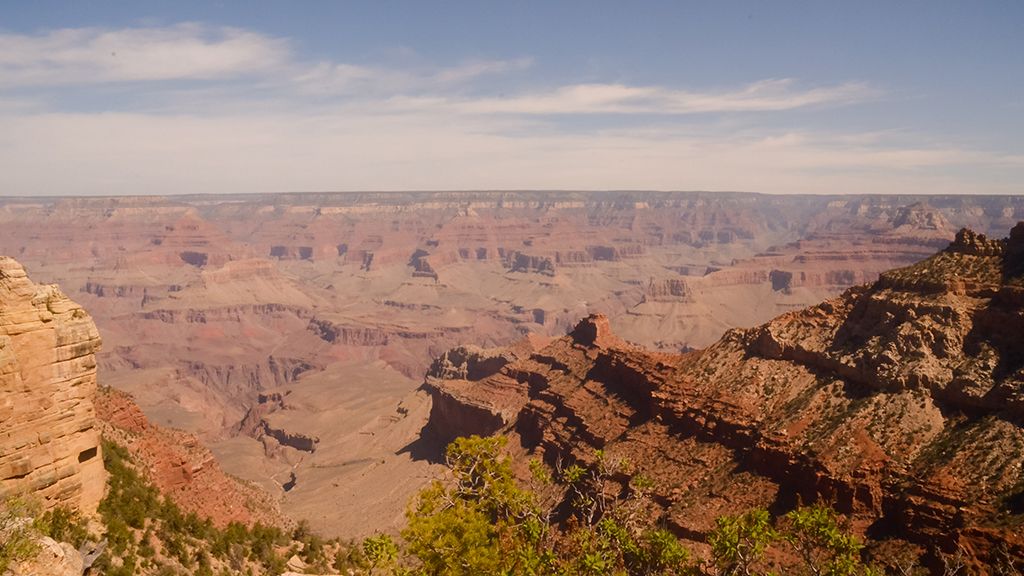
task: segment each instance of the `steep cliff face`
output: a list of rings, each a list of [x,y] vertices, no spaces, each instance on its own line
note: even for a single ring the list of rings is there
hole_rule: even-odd
[[[963,551],[981,565],[992,560],[999,550],[1024,557],[1024,264],[1024,223],[1019,223],[1005,240],[990,240],[964,229],[947,249],[915,265],[885,273],[874,285],[854,288],[815,307],[785,314],[757,328],[731,331],[707,349],[682,355],[651,353],[616,338],[603,316],[588,317],[569,335],[478,380],[432,381],[433,398],[445,408],[430,428],[445,439],[467,433],[512,433],[526,450],[541,454],[549,463],[593,460],[594,449],[638,463],[655,482],[655,500],[663,510],[665,522],[681,537],[703,542],[716,516],[762,506],[781,513],[802,502],[824,501],[853,517],[856,527],[875,540],[898,539],[930,549]],[[472,430],[465,430],[453,415],[460,411],[489,413],[492,418],[469,418]]]
[[[0,496],[30,492],[48,507],[60,504],[93,512],[103,495],[105,482],[94,404],[96,389],[96,353],[100,346],[100,336],[90,316],[53,285],[35,285],[19,263],[9,257],[0,257]]]
[[[456,437],[475,434],[488,435],[512,424],[527,399],[522,385],[504,373],[504,369],[511,364],[523,362],[552,341],[548,338],[532,335],[507,348],[486,349],[470,345],[453,348],[437,358],[427,372],[422,388],[432,396],[430,416],[424,434],[447,441]],[[481,386],[476,383],[483,380],[488,383]]]

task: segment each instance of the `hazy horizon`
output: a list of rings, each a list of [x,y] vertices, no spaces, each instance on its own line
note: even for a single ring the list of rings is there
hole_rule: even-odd
[[[635,194],[696,195],[796,196],[858,198],[896,198],[991,197],[1021,197],[1024,193],[933,193],[926,191],[916,191],[889,193],[859,192],[765,192],[742,190],[681,190],[625,189],[495,189],[456,189],[360,190],[283,190],[267,191],[191,192],[154,193],[94,194],[56,194],[18,195],[0,194],[0,199],[10,200],[42,201],[76,198],[101,200],[106,199],[187,198],[191,199],[278,196],[333,196],[384,195],[479,194],[538,194],[591,195],[604,194],[627,195]]]
[[[208,3],[142,4],[99,2],[39,2],[0,9],[0,196],[148,195],[455,191],[745,191],[770,194],[1021,194],[1024,190],[1024,76],[1017,60],[1024,51],[1024,5],[994,1],[967,5],[923,3],[648,3],[574,2],[509,5],[458,2],[437,6],[408,2],[309,3],[298,7],[269,3]]]

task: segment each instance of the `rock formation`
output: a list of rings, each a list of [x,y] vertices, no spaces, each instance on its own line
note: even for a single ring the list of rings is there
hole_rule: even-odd
[[[532,255],[517,251],[507,255],[506,260],[506,265],[512,272],[530,272],[550,276],[555,276],[555,266],[550,257]]]
[[[1024,223],[1018,223],[1006,240],[991,240],[964,229],[946,249],[914,265],[884,273],[875,284],[856,287],[817,306],[788,313],[756,328],[731,331],[705,350],[676,355],[646,351],[615,337],[606,318],[594,315],[580,322],[572,333],[527,356],[469,379],[427,379],[435,404],[427,431],[443,439],[466,434],[508,433],[518,438],[523,449],[543,456],[547,463],[592,462],[597,448],[611,458],[626,457],[655,481],[654,496],[670,529],[699,547],[719,516],[762,506],[781,513],[801,503],[824,502],[851,516],[857,529],[877,542],[893,540],[944,552],[963,551],[978,566],[994,561],[997,554],[1024,555],[1024,339]]]
[[[36,285],[28,277],[20,264],[8,257],[0,257],[0,497],[28,493],[42,500],[45,506],[65,505],[87,512],[94,511],[104,493],[105,481],[94,403],[97,387],[95,354],[100,348],[99,334],[90,316],[53,285]]]
[[[40,537],[37,542],[38,550],[34,556],[13,566],[9,572],[5,572],[5,576],[82,576],[86,569],[82,554],[70,544],[65,542],[58,542],[48,537]]]
[[[238,426],[237,432],[262,442],[267,457],[277,457],[282,446],[309,453],[315,452],[317,445],[320,441],[318,437],[276,426],[271,415],[280,410],[288,410],[292,407],[286,404],[285,398],[290,394],[290,390],[285,390],[281,392],[261,393],[258,397],[256,403],[248,408],[245,416]]]

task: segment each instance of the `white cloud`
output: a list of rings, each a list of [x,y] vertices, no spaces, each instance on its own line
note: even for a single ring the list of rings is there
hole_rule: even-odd
[[[287,78],[287,86],[303,94],[344,97],[348,98],[379,99],[407,93],[451,89],[489,75],[497,75],[527,69],[532,63],[531,59],[521,58],[510,60],[472,60],[449,67],[418,69],[407,69],[357,65],[324,61],[310,66],[295,64],[291,76]]]
[[[88,85],[180,80],[227,80],[243,77],[255,82],[287,88],[306,94],[365,95],[456,85],[487,75],[501,74],[528,68],[532,64],[529,58],[506,60],[471,60],[451,66],[432,69],[406,69],[328,61],[304,62],[297,59],[286,40],[235,28],[217,28],[189,23],[167,27],[134,28],[115,30],[92,28],[58,30],[38,35],[0,34],[0,88]]]
[[[820,105],[842,105],[878,98],[882,92],[864,83],[847,83],[834,86],[798,89],[792,79],[757,81],[737,90],[704,92],[676,90],[655,86],[632,86],[620,84],[581,84],[565,86],[546,92],[498,98],[458,99],[427,97],[396,99],[394,105],[412,108],[447,108],[457,111],[480,114],[524,114],[543,115],[566,114],[655,114],[678,115],[682,114],[780,111]]]
[[[58,30],[41,35],[0,34],[0,87],[83,84],[148,81],[227,78],[272,70],[284,64],[291,57],[287,41],[247,31],[231,28],[212,28],[195,24],[181,24],[172,27],[107,30],[91,28]]]

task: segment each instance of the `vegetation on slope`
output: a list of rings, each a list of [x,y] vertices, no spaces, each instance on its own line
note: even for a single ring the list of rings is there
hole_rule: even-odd
[[[125,448],[111,442],[104,442],[105,464],[110,475],[109,491],[99,508],[109,549],[96,564],[97,571],[108,576],[141,574],[213,576],[219,574],[280,574],[285,571],[289,557],[298,556],[304,566],[321,573],[344,570],[361,565],[361,556],[357,550],[337,540],[327,541],[312,533],[303,522],[291,532],[257,523],[251,526],[233,523],[222,529],[193,513],[184,513],[171,499],[162,496],[133,466]]]
[[[88,528],[77,512],[64,507],[58,507],[41,513],[41,505],[29,498],[10,498],[0,504],[0,574],[22,561],[32,558],[40,549],[39,540],[41,536],[47,536],[59,542],[67,542],[78,548],[91,537]]]
[[[103,445],[104,463],[109,475],[108,492],[99,507],[99,522],[86,523],[77,512],[58,507],[40,515],[38,506],[17,499],[0,506],[0,574],[15,563],[32,558],[39,550],[39,536],[45,536],[80,547],[85,542],[105,541],[106,549],[94,562],[91,573],[108,576],[154,575],[175,576],[279,575],[288,569],[288,560],[297,556],[304,570],[317,573],[347,572],[350,568],[360,570],[367,566],[360,548],[335,540],[325,540],[312,533],[304,522],[289,531],[256,523],[250,527],[236,522],[221,528],[193,513],[185,513],[171,499],[164,496],[135,468],[127,449],[106,439]]]
[[[170,575],[279,575],[288,569],[287,559],[297,556],[304,572],[414,576],[526,575],[531,576],[740,576],[798,573],[817,576],[870,576],[887,572],[864,561],[864,545],[851,534],[842,517],[823,505],[800,507],[775,519],[763,508],[719,518],[707,540],[709,556],[702,560],[685,548],[671,531],[651,520],[650,481],[627,462],[611,462],[599,453],[593,466],[572,465],[552,471],[538,461],[531,463],[532,480],[527,488],[516,481],[510,459],[502,454],[505,437],[471,437],[454,440],[445,453],[453,476],[450,482],[438,481],[422,491],[409,507],[408,524],[397,540],[383,533],[364,540],[361,546],[319,538],[303,523],[291,532],[258,524],[249,527],[235,522],[222,529],[192,513],[183,513],[174,502],[160,494],[133,466],[125,448],[107,441],[104,445],[105,464],[110,475],[109,491],[99,507],[103,534],[92,533],[78,514],[59,507],[44,514],[19,500],[0,507],[0,574],[12,563],[31,556],[38,548],[33,539],[41,534],[76,545],[104,538],[108,546],[93,566],[93,573],[114,576],[138,574]],[[966,565],[950,555],[931,573],[971,575]],[[889,573],[908,575],[928,572],[910,562],[889,563]],[[1019,561],[1009,558],[1002,565],[990,567],[989,574],[1019,575]],[[631,478],[626,492],[613,492],[611,476],[623,474]]]
[[[499,437],[457,439],[448,447],[447,458],[455,480],[449,485],[438,482],[423,491],[409,509],[409,525],[402,533],[403,547],[381,535],[366,550],[377,572],[408,576],[517,575],[587,576],[592,575],[741,575],[766,574],[781,567],[788,573],[840,576],[880,574],[861,560],[862,544],[845,529],[839,516],[825,506],[801,507],[773,522],[767,510],[754,510],[740,516],[719,518],[709,541],[712,559],[699,562],[668,529],[647,520],[649,480],[634,472],[627,494],[612,494],[606,490],[606,479],[630,465],[622,462],[610,463],[599,453],[595,467],[569,466],[552,474],[539,462],[531,466],[535,485],[529,490],[516,484],[510,460],[500,455],[506,439]]]
[[[31,522],[25,520],[32,517],[32,509],[24,500],[16,499],[9,499],[0,506],[0,574],[4,573],[10,566],[33,555],[38,547],[33,536],[36,532]]]

